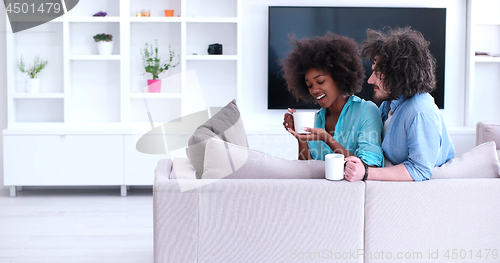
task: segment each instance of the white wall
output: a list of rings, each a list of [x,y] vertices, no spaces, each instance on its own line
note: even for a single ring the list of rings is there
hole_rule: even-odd
[[[7,125],[7,94],[6,67],[5,63],[6,59],[6,22],[6,15],[5,6],[2,4],[0,4],[0,65],[0,130],[6,129]],[[0,142],[0,189],[6,189],[8,188],[3,186],[3,138]]]

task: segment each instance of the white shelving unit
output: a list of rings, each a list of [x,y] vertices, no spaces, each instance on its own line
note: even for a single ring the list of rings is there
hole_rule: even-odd
[[[467,74],[465,110],[465,122],[467,126],[475,128],[477,121],[500,121],[500,79],[500,1],[494,0],[469,0],[467,3],[467,21],[468,41]],[[474,52],[486,52],[492,56],[476,56]]]
[[[153,170],[158,160],[167,156],[139,154],[135,149],[135,141],[152,128],[146,111],[148,107],[156,125],[178,118],[192,105],[187,105],[184,94],[195,84],[201,88],[206,106],[223,106],[233,99],[241,100],[242,72],[242,0],[218,0],[211,2],[204,0],[84,0],[65,15],[47,23],[15,34],[7,33],[7,76],[14,76],[8,79],[8,128],[3,131],[4,143],[4,184],[11,187],[11,195],[16,196],[15,186],[48,185],[120,185],[124,196],[128,185],[153,185]],[[159,76],[162,80],[162,93],[146,93],[149,74],[144,75],[140,51],[146,43],[153,43],[158,40],[160,56],[167,60],[169,45],[179,56],[180,65]],[[58,154],[62,162],[76,163],[72,158],[81,158],[82,163],[93,164],[86,161],[85,156],[93,160],[103,151],[114,158],[108,163],[101,161],[92,176],[78,172],[78,167],[61,166],[62,171],[67,168],[68,178],[60,179],[65,175],[60,172],[53,176],[52,164],[44,164],[34,160],[51,155],[54,149],[64,152]],[[49,60],[49,65],[39,76],[42,84],[40,93],[27,93],[23,91],[24,75],[17,70],[17,62],[21,54],[28,65],[37,54]],[[114,44],[113,54],[109,56],[99,56],[92,36],[99,33],[113,34]],[[207,55],[208,44],[219,43],[223,45],[223,55]],[[152,17],[135,17],[143,9],[149,9]],[[40,165],[32,168],[20,167],[22,161],[26,163],[34,162]],[[174,17],[164,17],[163,12],[167,9],[174,9]],[[107,17],[91,17],[98,11],[107,11]],[[196,73],[197,83],[188,75],[188,71]],[[32,144],[48,146],[44,150]],[[7,20],[7,32],[11,31],[10,24]],[[50,143],[57,145],[51,150]]]

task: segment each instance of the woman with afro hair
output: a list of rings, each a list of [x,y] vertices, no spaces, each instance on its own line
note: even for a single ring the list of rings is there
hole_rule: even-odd
[[[293,35],[290,40],[293,48],[283,61],[283,70],[288,89],[296,99],[319,104],[321,108],[315,115],[314,127],[305,128],[308,134],[300,134],[294,128],[293,115],[294,109],[290,109],[285,115],[283,124],[286,130],[295,136],[298,142],[300,160],[307,160],[311,159],[324,160],[327,153],[339,153],[345,156],[356,156],[362,160],[365,165],[376,167],[383,166],[384,159],[382,149],[380,145],[383,128],[378,107],[372,102],[366,101],[354,95],[361,91],[364,77],[364,72],[358,46],[355,40],[328,32],[325,36],[297,40]]]

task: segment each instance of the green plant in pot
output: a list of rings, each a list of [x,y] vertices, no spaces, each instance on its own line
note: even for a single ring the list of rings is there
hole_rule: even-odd
[[[162,62],[160,57],[158,53],[158,44],[156,39],[155,44],[154,50],[152,44],[146,43],[144,49],[140,48],[142,57],[143,65],[145,69],[145,73],[144,74],[148,73],[152,74],[153,78],[148,80],[148,92],[161,92],[161,79],[159,79],[159,74],[166,71],[179,65],[179,56],[177,56],[177,63],[173,64],[173,60],[175,56],[175,51],[169,46],[169,60]]]
[[[30,78],[26,80],[25,85],[26,91],[33,93],[35,93],[39,92],[40,86],[40,79],[36,78],[39,73],[47,66],[48,62],[47,60],[42,59],[37,55],[34,60],[34,62],[32,66],[28,65],[27,66],[23,60],[22,55],[18,63],[18,68],[21,72],[26,73],[29,77]]]
[[[113,51],[113,36],[110,34],[101,33],[103,34],[98,34],[94,36],[93,35],[94,40],[97,44],[97,48],[100,55],[111,55]]]

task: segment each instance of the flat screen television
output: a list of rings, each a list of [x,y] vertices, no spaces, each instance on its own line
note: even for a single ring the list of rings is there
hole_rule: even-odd
[[[302,101],[297,101],[287,89],[280,64],[280,60],[285,59],[287,52],[293,48],[289,43],[289,35],[294,33],[297,38],[312,38],[316,36],[322,36],[329,31],[333,33],[350,37],[360,44],[366,37],[366,28],[382,30],[386,27],[403,27],[410,26],[414,29],[420,31],[430,43],[430,50],[437,61],[437,88],[432,94],[439,109],[444,109],[445,64],[446,8],[389,8],[367,7],[293,7],[269,6],[268,78],[268,109],[284,109],[288,108],[305,109],[319,109],[319,104],[309,104]],[[369,60],[363,59],[366,77],[363,86],[363,90],[356,95],[367,100],[372,100],[373,88],[366,81],[371,73],[371,64]]]

